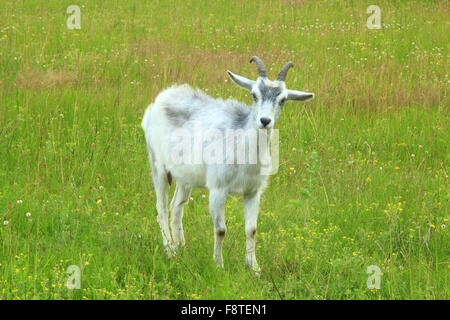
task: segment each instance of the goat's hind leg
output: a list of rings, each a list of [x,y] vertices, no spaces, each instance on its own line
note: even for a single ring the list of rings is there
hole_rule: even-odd
[[[177,182],[175,192],[170,205],[171,213],[171,224],[172,238],[176,247],[180,245],[184,247],[185,245],[185,241],[183,227],[182,223],[183,213],[183,209],[189,200],[191,188],[187,186]]]
[[[167,253],[170,258],[174,252],[173,243],[170,232],[169,225],[168,195],[168,173],[162,168],[156,168],[152,164],[152,175],[157,201],[156,206],[158,214],[157,219],[161,229],[163,239],[163,243]]]

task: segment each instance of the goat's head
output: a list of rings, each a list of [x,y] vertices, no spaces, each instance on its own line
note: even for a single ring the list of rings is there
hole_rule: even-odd
[[[229,71],[227,73],[233,82],[251,92],[253,101],[253,120],[256,127],[261,129],[265,128],[268,129],[273,127],[278,118],[284,103],[288,100],[306,101],[313,98],[315,94],[300,91],[287,89],[284,81],[288,71],[294,64],[291,62],[286,63],[280,72],[276,80],[272,81],[267,78],[265,66],[261,59],[254,55],[249,62],[256,62],[258,70],[259,76],[256,81],[248,79],[242,76],[237,75]]]

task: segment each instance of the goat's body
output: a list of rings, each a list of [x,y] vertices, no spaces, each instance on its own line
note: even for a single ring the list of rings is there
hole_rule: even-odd
[[[221,188],[227,193],[242,194],[249,194],[257,192],[264,186],[267,176],[259,175],[260,163],[250,164],[227,164],[224,150],[221,164],[214,163],[208,164],[202,158],[200,163],[174,163],[171,150],[175,147],[172,134],[175,130],[186,129],[189,133],[194,131],[193,124],[200,125],[202,132],[217,130],[225,137],[227,129],[240,130],[246,131],[251,128],[248,121],[251,116],[251,109],[246,105],[234,100],[213,99],[199,90],[195,90],[186,85],[181,86],[174,86],[165,90],[158,95],[153,105],[147,109],[142,122],[154,170],[168,173],[178,182],[190,187],[205,187],[209,189]],[[244,148],[248,152],[248,145]],[[194,155],[195,150],[190,150]],[[202,155],[204,150],[200,150]]]

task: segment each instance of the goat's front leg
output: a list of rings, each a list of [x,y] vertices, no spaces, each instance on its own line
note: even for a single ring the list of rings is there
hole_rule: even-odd
[[[256,234],[257,220],[259,211],[260,193],[259,192],[252,194],[244,196],[245,225],[246,243],[246,252],[245,261],[247,266],[249,267],[258,275],[260,271],[256,258],[256,240],[255,238]]]
[[[210,190],[209,203],[210,212],[213,220],[215,232],[215,241],[213,258],[216,265],[223,268],[222,246],[226,231],[226,228],[224,216],[225,213],[224,210],[226,198],[226,194],[222,191],[218,190]]]

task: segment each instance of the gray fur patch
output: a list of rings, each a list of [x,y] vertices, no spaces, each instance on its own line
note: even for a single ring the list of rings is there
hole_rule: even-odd
[[[235,108],[235,109],[232,115],[232,127],[235,128],[244,128],[246,124],[248,121],[251,110],[252,109],[246,108]]]
[[[167,107],[164,110],[166,114],[167,118],[173,126],[178,127],[180,127],[190,119],[193,111],[190,109],[178,109]]]
[[[282,91],[283,90],[279,87],[271,87],[264,85],[265,84],[261,82],[258,87],[263,101],[275,101],[279,94],[280,95]]]

